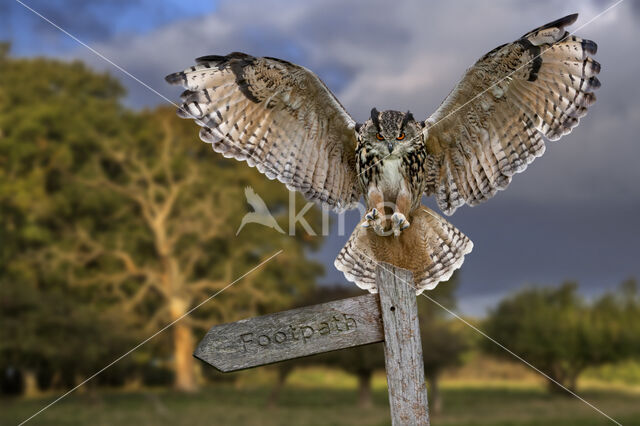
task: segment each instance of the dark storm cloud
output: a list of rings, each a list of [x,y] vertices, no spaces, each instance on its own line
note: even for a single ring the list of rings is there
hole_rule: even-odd
[[[161,81],[165,74],[189,66],[194,56],[238,50],[293,60],[319,73],[357,120],[365,120],[372,105],[382,109],[411,109],[416,117],[427,118],[455,85],[463,73],[479,56],[502,43],[513,40],[531,29],[566,14],[580,12],[580,19],[571,29],[578,28],[614,2],[563,1],[525,2],[451,2],[427,3],[416,0],[397,2],[347,2],[329,0],[297,2],[222,2],[214,14],[173,23],[134,38],[120,35],[94,46],[104,54],[174,100],[178,96]],[[640,154],[640,86],[636,82],[640,69],[640,60],[635,53],[640,32],[637,13],[638,3],[628,0],[578,31],[578,35],[595,40],[600,47],[596,59],[602,63],[602,87],[597,93],[598,101],[575,131],[558,142],[547,143],[547,153],[514,179],[510,187],[476,208],[463,207],[449,220],[474,240],[475,247],[461,270],[460,306],[468,313],[479,314],[499,297],[525,283],[559,284],[563,279],[577,279],[586,293],[593,294],[613,287],[625,277],[640,274],[640,252],[636,240],[640,232],[640,167],[636,164]],[[346,238],[333,235],[317,256],[327,265],[327,281],[345,281],[332,266],[333,259]],[[139,106],[164,102],[154,94],[125,78],[130,91],[129,103]],[[109,67],[89,52],[80,49],[73,53],[100,68]],[[358,219],[352,213],[350,222],[353,226]]]
[[[339,43],[345,41],[352,43],[369,46],[376,46],[380,49],[389,49],[408,41],[411,36],[411,30],[408,26],[396,24],[402,17],[398,10],[387,10],[381,13],[380,6],[384,7],[385,3],[377,1],[354,1],[350,2],[334,3],[336,6],[340,4],[339,13],[335,13],[338,9],[326,3],[320,3],[310,4],[308,13],[294,26],[297,33],[310,40],[317,40],[326,43]]]

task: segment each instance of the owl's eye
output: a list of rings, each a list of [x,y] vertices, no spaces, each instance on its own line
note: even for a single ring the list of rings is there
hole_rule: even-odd
[[[397,140],[403,140],[405,137],[405,133],[401,133],[397,138]]]
[[[376,138],[379,140],[384,140],[384,138],[380,133],[376,133]]]

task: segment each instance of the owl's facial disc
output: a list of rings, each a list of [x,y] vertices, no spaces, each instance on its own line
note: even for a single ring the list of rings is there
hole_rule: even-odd
[[[380,112],[376,108],[372,109],[370,119],[361,125],[356,127],[360,140],[368,140],[373,146],[377,146],[382,153],[387,154],[401,155],[406,149],[410,149],[420,129],[410,112],[403,113],[398,111],[389,110]]]

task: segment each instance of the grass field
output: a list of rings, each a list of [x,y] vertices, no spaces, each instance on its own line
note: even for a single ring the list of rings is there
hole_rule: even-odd
[[[356,403],[355,380],[338,373],[312,369],[296,373],[282,392],[279,405],[275,408],[268,408],[266,403],[270,389],[259,376],[246,375],[236,384],[211,385],[192,395],[181,394],[166,390],[152,390],[129,392],[103,391],[99,393],[73,394],[34,419],[30,424],[37,425],[209,425],[390,425],[387,396],[383,377],[377,376],[374,382],[374,407],[367,409],[358,408]],[[545,392],[543,386],[534,383],[496,382],[483,386],[478,383],[451,381],[443,386],[444,405],[442,415],[432,417],[433,425],[604,425],[612,423],[584,403],[570,396],[552,395]],[[583,397],[624,425],[640,425],[640,393],[630,390],[590,388],[579,392]],[[16,425],[52,400],[53,397],[32,400],[10,399],[0,400],[0,425]],[[321,384],[313,380],[314,376],[323,376]],[[316,387],[310,387],[308,382],[315,382]],[[329,381],[337,386],[326,386]]]

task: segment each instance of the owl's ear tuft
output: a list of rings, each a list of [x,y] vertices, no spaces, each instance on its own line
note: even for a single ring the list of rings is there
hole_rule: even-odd
[[[408,110],[406,114],[407,120],[408,121],[415,121],[413,114],[409,111]]]
[[[400,127],[401,131],[405,127],[407,123],[411,121],[415,121],[413,116],[411,112],[409,111],[407,111],[404,116]]]
[[[371,111],[371,119],[375,127],[379,132],[380,130],[379,115],[379,111],[374,107]]]

